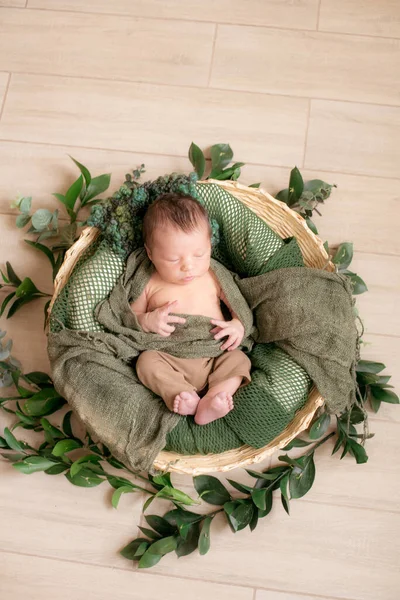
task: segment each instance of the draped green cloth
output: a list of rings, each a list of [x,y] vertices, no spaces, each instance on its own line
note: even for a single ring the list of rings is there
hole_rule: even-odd
[[[357,338],[350,287],[345,277],[319,270],[304,268],[296,241],[292,240],[279,250],[266,265],[265,272],[255,277],[239,278],[214,260],[211,265],[232,308],[244,324],[245,332],[242,349],[250,354],[254,368],[253,381],[235,394],[235,409],[225,417],[205,426],[194,425],[192,417],[181,417],[169,411],[162,400],[139,382],[134,369],[135,358],[145,349],[157,349],[182,357],[219,356],[221,342],[213,340],[209,317],[186,315],[187,321],[168,338],[142,331],[129,306],[140,294],[150,277],[153,269],[143,250],[136,251],[129,257],[125,271],[108,298],[98,306],[95,316],[106,331],[75,331],[65,328],[49,334],[48,347],[54,385],[75,410],[90,432],[108,446],[114,455],[132,468],[150,471],[157,454],[165,447],[188,453],[195,451],[216,452],[246,443],[258,447],[265,445],[291,420],[294,411],[305,403],[311,377],[333,412],[338,412],[356,402],[354,372],[357,356]],[[281,397],[287,393],[288,380],[265,376],[265,360],[276,362],[278,375],[290,366],[292,379],[301,391],[302,402],[289,407]],[[275,257],[281,253],[287,259],[289,252],[293,267],[272,269],[280,266]],[[196,435],[194,431],[204,432],[205,436]],[[273,423],[269,423],[270,415],[275,415]]]

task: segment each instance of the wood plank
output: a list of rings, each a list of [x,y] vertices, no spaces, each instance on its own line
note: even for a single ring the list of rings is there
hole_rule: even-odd
[[[56,74],[128,81],[142,81],[174,84],[207,86],[215,29],[213,24],[137,18],[125,16],[92,15],[83,19],[81,14],[68,12],[3,9],[0,24],[0,69],[18,72]],[[57,49],[49,53],[49,48]],[[191,43],[195,37],[196,43]]]
[[[68,156],[70,154],[89,168],[93,175],[110,172],[112,176],[109,192],[113,192],[125,180],[125,174],[144,162],[147,168],[141,179],[145,181],[173,171],[187,173],[191,171],[192,166],[187,158],[126,152],[112,151],[29,143],[0,141],[0,163],[3,167],[0,182],[0,213],[19,214],[9,206],[17,195],[33,196],[33,209],[43,207],[52,210],[58,207],[63,213],[63,206],[52,196],[52,192],[65,192],[77,176],[78,171]],[[323,240],[327,239],[334,246],[345,240],[353,241],[356,251],[367,252],[373,248],[374,253],[400,254],[400,239],[396,232],[396,224],[393,217],[398,210],[398,180],[301,169],[304,180],[321,179],[329,183],[335,183],[337,187],[325,204],[320,206],[322,218],[315,214],[314,219]],[[290,169],[248,164],[242,170],[241,183],[246,184],[261,182],[263,188],[273,195],[288,186]],[[234,147],[235,159],[241,160]]]
[[[291,165],[303,157],[308,101],[302,99],[194,88],[187,88],[128,83],[113,83],[91,80],[31,75],[13,75],[0,127],[0,139],[6,139],[124,150],[186,156],[192,139],[202,147],[225,139],[228,131],[230,142],[244,161],[265,162],[272,164]]]
[[[377,2],[374,0],[322,0],[320,9],[319,30],[334,31],[353,34],[361,34],[394,37],[400,37],[400,7],[397,0],[380,0]]]
[[[27,0],[0,0],[0,8],[3,7],[13,7],[24,8]]]
[[[300,595],[296,593],[288,592],[278,592],[275,590],[271,591],[267,590],[257,590],[256,595],[254,600],[315,600],[315,596],[304,595]],[[333,600],[332,597],[328,599],[328,596],[318,596],[323,600]]]
[[[216,3],[209,0],[204,0],[200,3],[196,0],[188,0],[183,3],[179,0],[136,0],[132,2],[128,0],[116,0],[111,4],[106,0],[55,0],[29,0],[28,7],[61,10],[66,10],[99,13],[111,13],[156,18],[222,22],[295,28],[306,29],[316,29],[318,6],[318,0],[296,0],[296,2],[288,2],[280,0],[269,0],[268,3],[257,0],[248,0],[245,4],[240,0],[220,0]]]
[[[31,143],[0,141],[0,163],[2,167],[2,175],[0,179],[0,213],[18,214],[15,209],[10,208],[11,202],[18,196],[33,196],[32,210],[47,208],[51,210],[60,209],[60,215],[67,216],[62,204],[52,196],[53,192],[64,193],[80,173],[68,155],[70,155],[88,167],[93,176],[108,173],[112,174],[110,188],[103,196],[113,193],[125,181],[125,175],[145,162],[146,171],[142,176],[142,181],[146,181],[167,173],[176,172],[190,173],[192,166],[187,157],[178,157],[114,151]]]
[[[400,315],[397,309],[400,302],[400,257],[370,254],[356,253],[351,266],[351,270],[357,273],[365,280],[369,291],[357,297],[357,306],[361,317],[364,322],[366,334],[379,334],[400,336]]]
[[[139,521],[143,499],[142,493],[130,494],[124,498],[118,510],[111,507],[111,488],[107,482],[97,487],[88,489],[74,486],[62,475],[50,476],[43,473],[37,473],[28,476],[17,472],[9,463],[1,459],[0,464],[0,508],[3,515],[0,542],[0,550],[35,555],[44,555],[48,557],[108,566],[115,566],[122,569],[131,570],[131,564],[120,557],[118,551],[137,534],[136,526]]]
[[[29,600],[39,600],[54,595],[60,600],[68,600],[72,597],[76,600],[84,600],[111,597],[115,600],[160,600],[160,589],[165,600],[187,597],[191,600],[202,600],[206,598],[217,598],[221,600],[253,600],[253,592],[252,588],[238,587],[230,585],[216,584],[199,580],[187,580],[154,575],[150,572],[128,572],[117,569],[104,568],[85,564],[70,563],[39,557],[14,554],[3,551],[0,555],[2,574],[0,585],[3,600],[21,600],[26,597],[27,586],[26,582],[29,581]],[[23,561],[23,577],[21,577],[21,561]]]
[[[337,245],[344,241],[352,241],[356,250],[362,252],[370,252],[400,255],[400,240],[397,234],[396,216],[399,210],[398,180],[317,170],[300,168],[304,180],[321,179],[328,183],[338,185],[332,191],[331,197],[319,207],[322,217],[314,213],[313,219],[323,240],[328,240],[331,245]],[[279,191],[288,187],[290,174],[290,168],[284,168],[247,164],[242,170],[241,182],[247,185],[257,182],[261,182],[262,187],[275,196]]]
[[[388,367],[380,374],[391,376],[389,384],[394,386],[395,393],[400,397],[400,338],[391,336],[367,334],[362,337],[365,343],[361,347],[361,358],[383,363]],[[393,421],[400,422],[400,407],[397,405],[382,403],[379,411],[376,415],[372,413],[374,421],[382,419]]]
[[[400,544],[398,537],[393,535],[400,525],[400,514],[308,502],[304,499],[293,503],[290,518],[284,511],[277,496],[276,502],[269,516],[252,532],[246,529],[233,536],[222,516],[217,516],[211,530],[211,551],[201,559],[202,579],[284,591],[295,591],[300,594],[310,594],[339,598],[351,598],[355,600],[374,600],[379,597],[388,600],[397,600],[400,582],[397,561]],[[199,567],[198,556],[192,555],[179,562],[171,555],[165,557],[153,570],[158,573],[188,577]],[[291,577],[289,573],[291,557],[295,557],[296,574]],[[371,560],[380,566],[371,569]]]
[[[337,102],[321,100],[312,100],[308,136],[306,148],[305,167],[314,170],[325,170],[399,178],[398,165],[400,157],[400,146],[398,142],[400,135],[400,108],[394,107],[368,105],[359,103]]]
[[[318,98],[400,105],[400,71],[392,68],[400,60],[400,44],[399,40],[372,38],[316,32],[288,31],[266,28],[223,25],[218,27],[210,86],[219,88]],[[240,40],[240,52],[238,52],[238,40]]]
[[[4,72],[0,72],[0,116],[1,114],[5,97],[6,90],[9,77],[9,74]]]

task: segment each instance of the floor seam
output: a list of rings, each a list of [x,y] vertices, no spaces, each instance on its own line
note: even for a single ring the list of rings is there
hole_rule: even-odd
[[[52,77],[66,79],[71,79],[102,82],[110,84],[142,85],[172,88],[212,91],[236,94],[247,94],[255,96],[292,99],[296,101],[307,100],[315,100],[328,102],[354,104],[360,104],[364,106],[375,106],[381,108],[389,108],[400,109],[400,101],[396,103],[370,102],[362,100],[355,100],[339,98],[328,98],[315,95],[311,96],[307,95],[298,95],[291,93],[285,93],[269,91],[261,91],[245,89],[239,89],[232,87],[221,88],[216,86],[187,85],[176,83],[166,83],[162,82],[137,79],[123,79],[82,75],[53,73],[38,71],[29,71],[13,69],[12,73],[18,75],[23,75],[41,77]]]

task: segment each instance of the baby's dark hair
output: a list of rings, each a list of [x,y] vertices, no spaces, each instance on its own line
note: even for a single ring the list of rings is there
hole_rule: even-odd
[[[197,229],[200,224],[205,224],[211,237],[212,231],[208,215],[206,210],[197,200],[190,196],[171,193],[166,193],[156,199],[148,208],[143,219],[143,239],[145,244],[150,245],[154,231],[159,227],[166,224],[170,224],[185,232],[190,232]]]

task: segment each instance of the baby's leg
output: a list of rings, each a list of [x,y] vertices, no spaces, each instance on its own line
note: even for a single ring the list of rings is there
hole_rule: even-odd
[[[195,416],[195,422],[200,425],[204,425],[225,416],[233,409],[233,395],[239,387],[242,381],[242,376],[236,376],[217,384],[209,389],[206,395],[200,400]]]
[[[182,415],[191,415],[195,414],[199,399],[196,388],[187,381],[184,375],[179,369],[179,360],[165,353],[154,351],[146,351],[141,353],[137,361],[136,366],[137,375],[141,382],[147,387],[162,398],[170,410]]]
[[[251,363],[248,357],[240,350],[235,350],[231,352],[227,352],[215,359],[213,371],[209,377],[209,389],[206,395],[200,400],[195,417],[195,422],[200,425],[204,425],[224,416],[230,412],[233,408],[233,395],[243,382],[247,384],[250,380],[250,373]]]

